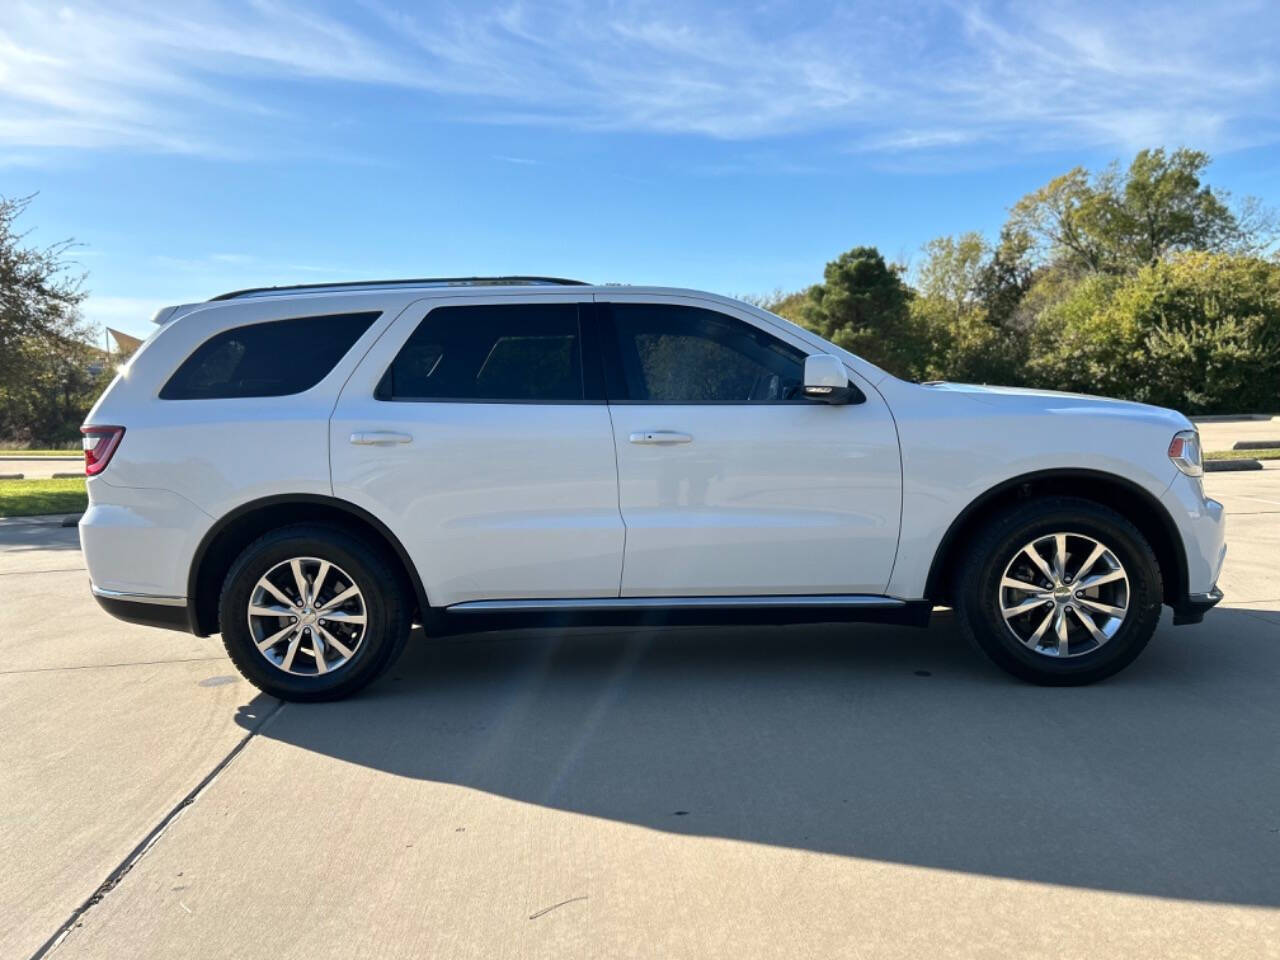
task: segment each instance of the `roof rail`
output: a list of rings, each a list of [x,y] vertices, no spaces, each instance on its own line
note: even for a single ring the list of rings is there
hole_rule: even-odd
[[[587,285],[585,281],[553,277],[513,275],[509,276],[395,279],[385,280],[315,283],[251,288],[229,292],[210,298],[210,302],[228,300],[263,294],[320,291],[346,288],[369,289],[423,286],[541,285]]]

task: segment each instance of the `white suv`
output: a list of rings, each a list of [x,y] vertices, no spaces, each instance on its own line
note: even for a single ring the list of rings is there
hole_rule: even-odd
[[[368,684],[398,656],[415,621],[434,634],[519,625],[877,620],[924,626],[935,605],[953,605],[961,631],[1007,671],[1040,684],[1077,684],[1107,677],[1132,661],[1154,633],[1162,603],[1173,607],[1175,623],[1197,622],[1222,596],[1215,586],[1225,551],[1222,505],[1203,495],[1198,434],[1182,414],[1141,404],[1029,390],[904,382],[779,317],[732,299],[686,290],[588,285],[548,278],[510,277],[321,285],[243,291],[159,312],[159,327],[96,403],[84,428],[90,505],[79,526],[95,597],[118,618],[221,636],[238,669],[263,691],[292,701],[337,698]]]

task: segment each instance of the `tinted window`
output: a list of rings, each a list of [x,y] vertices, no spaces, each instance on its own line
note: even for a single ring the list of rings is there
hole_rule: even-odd
[[[384,376],[376,394],[382,399],[413,400],[450,400],[534,402],[581,401],[584,397],[578,308],[576,304],[503,304],[436,308],[428,313],[403,347]]]
[[[805,354],[753,326],[711,310],[672,305],[615,303],[610,308],[618,343],[622,384],[611,385],[611,399],[621,386],[630,401],[657,403],[770,403],[801,399]]]
[[[161,399],[194,399],[280,396],[299,393],[312,387],[325,377],[378,316],[378,312],[295,318],[248,325],[225,331],[204,342],[186,359],[161,390]]]

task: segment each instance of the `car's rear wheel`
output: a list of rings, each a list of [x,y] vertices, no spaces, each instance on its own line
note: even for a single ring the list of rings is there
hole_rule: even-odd
[[[963,632],[997,664],[1021,679],[1048,685],[1086,684],[1108,677],[1127,666],[1145,648],[1158,623],[1163,594],[1159,565],[1150,544],[1126,518],[1095,502],[1070,498],[1050,498],[1024,503],[994,517],[978,535],[960,574],[956,599],[958,619]]]
[[[410,613],[403,573],[384,552],[339,527],[307,524],[284,527],[266,534],[245,549],[229,570],[220,597],[219,618],[225,648],[241,673],[262,691],[285,700],[308,701],[337,699],[353,693],[379,676],[399,656],[410,629]]]

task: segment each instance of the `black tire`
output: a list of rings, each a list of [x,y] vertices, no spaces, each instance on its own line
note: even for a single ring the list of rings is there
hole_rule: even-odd
[[[318,524],[297,524],[273,530],[249,545],[233,563],[225,579],[219,600],[219,618],[224,647],[241,674],[261,691],[282,700],[308,702],[345,698],[374,680],[390,666],[402,652],[411,628],[410,587],[399,564],[390,555],[340,527]],[[328,561],[347,573],[362,595],[365,619],[364,632],[351,657],[330,672],[303,676],[282,670],[259,651],[248,622],[249,601],[260,578],[277,565],[297,557],[310,557]]]
[[[1160,569],[1153,549],[1137,528],[1115,511],[1090,500],[1062,497],[1031,500],[994,516],[977,536],[970,553],[963,558],[956,593],[957,619],[965,636],[1000,667],[1019,678],[1036,684],[1058,686],[1089,684],[1107,678],[1127,666],[1140,654],[1154,633],[1160,617],[1163,593]],[[1110,640],[1091,649],[1086,635],[1084,654],[1060,659],[1033,649],[1021,641],[1000,611],[1000,585],[1005,570],[1024,545],[1056,532],[1090,537],[1105,545],[1125,569],[1128,591],[1125,616]],[[1084,630],[1080,621],[1071,619],[1075,629]]]

